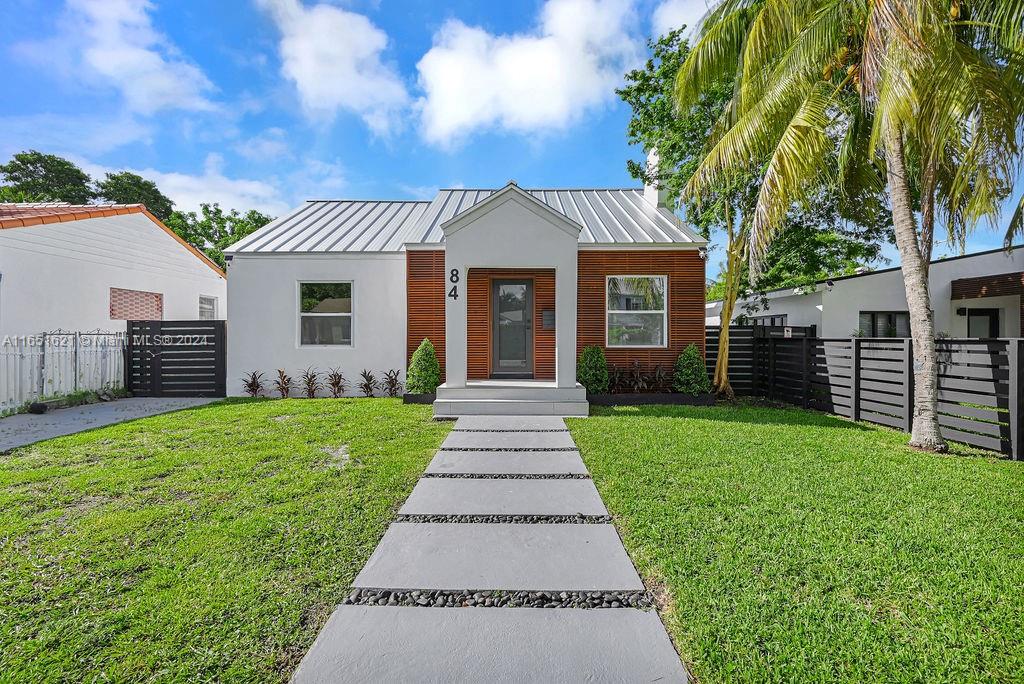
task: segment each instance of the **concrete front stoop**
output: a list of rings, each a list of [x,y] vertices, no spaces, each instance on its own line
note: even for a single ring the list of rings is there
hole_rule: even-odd
[[[338,606],[294,674],[295,684],[338,682],[611,682],[634,681],[688,682],[686,672],[613,525],[571,437],[560,417],[461,417],[354,582],[352,593]]]
[[[434,417],[452,417],[478,415],[510,416],[517,415],[558,416],[588,416],[589,404],[586,397],[586,390],[578,383],[572,388],[559,387],[553,382],[529,380],[491,380],[487,381],[470,381],[463,387],[449,387],[444,384],[438,387],[434,404]]]

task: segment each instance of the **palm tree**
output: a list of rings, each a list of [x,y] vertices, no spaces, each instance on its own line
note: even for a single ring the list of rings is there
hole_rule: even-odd
[[[950,235],[963,235],[984,218],[995,222],[1019,169],[1024,102],[1024,0],[723,0],[704,17],[697,41],[678,73],[676,97],[681,108],[698,101],[702,90],[724,77],[735,77],[733,96],[684,194],[697,198],[725,174],[754,158],[769,158],[750,233],[749,256],[751,277],[757,277],[763,259],[788,210],[824,175],[843,194],[871,186],[887,188],[909,309],[915,359],[915,406],[911,444],[925,449],[945,450],[938,426],[936,356],[927,274],[936,223],[943,223]]]

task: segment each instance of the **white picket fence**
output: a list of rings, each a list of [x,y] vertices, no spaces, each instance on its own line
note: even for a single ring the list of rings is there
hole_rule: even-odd
[[[94,332],[85,333],[59,331],[27,336],[0,336],[0,415],[29,401],[68,394],[81,390],[95,390],[119,388],[124,385],[124,333]]]

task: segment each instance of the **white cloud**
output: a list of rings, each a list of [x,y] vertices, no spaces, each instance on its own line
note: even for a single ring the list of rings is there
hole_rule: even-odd
[[[292,154],[287,143],[285,130],[277,127],[271,127],[252,137],[240,142],[235,146],[235,150],[242,156],[252,161],[271,161],[292,158]]]
[[[68,0],[61,22],[61,32],[51,40],[16,45],[16,51],[56,69],[66,76],[111,86],[119,90],[129,111],[148,114],[165,109],[209,111],[216,108],[207,96],[215,88],[202,70],[184,58],[166,36],[154,29],[149,13],[154,8],[150,0]]]
[[[343,167],[336,161],[326,161],[310,158],[301,160],[291,172],[262,179],[232,177],[225,174],[223,158],[218,154],[212,153],[206,156],[202,172],[197,174],[161,171],[153,168],[116,168],[95,164],[81,158],[74,158],[75,162],[94,178],[102,178],[106,173],[128,170],[152,181],[175,203],[175,208],[184,211],[199,211],[201,203],[217,203],[226,210],[235,209],[242,211],[255,209],[273,216],[280,216],[306,199],[317,197],[336,197],[347,185]]]
[[[654,36],[659,37],[684,25],[688,27],[687,34],[692,34],[693,30],[708,11],[710,6],[706,0],[665,0],[656,7],[652,19],[652,24]]]
[[[298,0],[257,0],[271,15],[282,35],[279,46],[283,75],[296,86],[304,112],[311,119],[330,122],[339,110],[347,110],[360,116],[375,133],[386,134],[396,125],[399,112],[408,104],[408,93],[397,72],[382,61],[382,54],[388,43],[387,35],[364,16],[325,4],[306,7]]]
[[[446,146],[482,129],[500,128],[523,133],[541,130],[562,129],[579,119],[585,111],[614,99],[614,89],[625,71],[639,57],[639,45],[633,33],[635,10],[632,0],[548,0],[542,9],[537,27],[529,33],[495,35],[457,20],[448,20],[434,37],[433,46],[418,63],[419,81],[425,95],[417,102],[421,111],[423,136],[430,142]]]

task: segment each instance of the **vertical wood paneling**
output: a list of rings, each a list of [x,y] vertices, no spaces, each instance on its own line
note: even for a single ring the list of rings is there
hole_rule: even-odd
[[[495,279],[532,279],[534,284],[533,334],[534,338],[534,378],[540,380],[555,380],[555,329],[543,330],[542,325],[542,311],[546,309],[554,310],[555,304],[555,282],[554,271],[549,269],[470,269],[467,279],[467,339],[468,343],[467,364],[468,379],[486,379],[490,377],[491,359],[491,281]]]
[[[408,250],[407,255],[407,364],[412,354],[425,337],[429,339],[435,348],[441,368],[443,380],[445,368],[445,250]]]
[[[666,370],[671,370],[677,356],[690,343],[696,344],[703,353],[705,344],[705,264],[696,250],[635,250],[603,251],[580,251],[578,257],[578,296],[577,355],[584,347],[594,345],[603,347],[609,363],[626,368],[638,360],[647,372],[659,365]],[[667,348],[651,349],[608,348],[606,344],[606,309],[605,282],[608,275],[668,275],[668,344]]]

